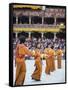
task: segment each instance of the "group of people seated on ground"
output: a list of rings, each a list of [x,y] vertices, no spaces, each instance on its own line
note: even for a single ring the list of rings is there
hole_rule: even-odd
[[[19,39],[19,41],[17,45],[16,44],[15,54],[16,68],[16,74],[15,85],[23,85],[24,83],[27,70],[26,69],[25,57],[26,55],[34,57],[35,63],[35,69],[31,76],[32,78],[32,80],[40,81],[41,80],[42,68],[41,58],[43,58],[43,56],[46,62],[44,63],[46,63],[45,72],[46,74],[50,75],[50,71],[51,72],[55,71],[55,62],[54,59],[56,55],[57,57],[57,64],[58,68],[61,68],[62,64],[61,66],[62,63],[61,63],[63,51],[62,51],[61,47],[58,47],[58,48],[55,53],[54,46],[55,45],[48,44],[48,45],[43,51],[42,53],[40,49],[41,47],[41,45],[37,43],[36,45],[35,43],[35,49],[34,50],[30,50],[25,44],[25,37],[23,36],[22,35]]]

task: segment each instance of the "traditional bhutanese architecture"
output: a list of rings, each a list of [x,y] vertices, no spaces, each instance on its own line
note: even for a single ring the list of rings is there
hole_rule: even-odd
[[[65,30],[65,21],[66,23],[65,18],[65,8],[61,6],[62,7],[54,6],[45,6],[39,5],[41,6],[37,5],[28,5],[22,4],[24,5],[14,5],[13,8],[13,32],[15,33],[16,37],[17,37],[19,33],[24,32],[28,32],[28,36],[30,37],[32,32],[39,32],[41,33],[41,37],[45,36],[44,35],[44,33],[49,32],[55,33],[54,34],[54,38],[56,37],[56,33],[62,31],[60,30]]]

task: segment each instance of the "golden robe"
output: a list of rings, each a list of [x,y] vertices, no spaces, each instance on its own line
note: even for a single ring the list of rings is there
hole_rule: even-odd
[[[46,62],[46,64],[45,73],[50,74],[50,72],[55,70],[55,69],[54,56],[54,50],[50,48],[46,48],[44,51]]]
[[[61,68],[61,64],[62,56],[63,51],[60,49],[58,49],[56,55],[57,53],[57,64],[58,68]]]
[[[15,85],[23,85],[24,83],[26,72],[26,68],[25,59],[25,55],[30,55],[31,53],[30,52],[24,44],[18,44],[16,48],[16,78]]]
[[[54,71],[55,69],[55,63],[54,59],[55,51],[52,49],[49,50],[49,54],[50,66],[50,71]]]
[[[35,65],[36,67],[32,75],[32,79],[39,81],[41,77],[42,71],[42,66],[41,59],[41,55],[39,49],[36,49],[35,52],[35,56],[34,54],[35,60]]]
[[[49,51],[49,49],[47,47],[44,51],[44,54],[46,61],[45,73],[48,74],[50,74],[50,61],[48,57]]]

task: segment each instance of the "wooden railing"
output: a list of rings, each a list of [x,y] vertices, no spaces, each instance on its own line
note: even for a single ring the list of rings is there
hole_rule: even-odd
[[[59,27],[61,25],[56,25],[52,24],[54,25],[48,24],[50,25],[46,24],[13,24],[13,27],[18,28],[40,28],[53,27]],[[64,25],[63,24],[63,26],[64,26]]]

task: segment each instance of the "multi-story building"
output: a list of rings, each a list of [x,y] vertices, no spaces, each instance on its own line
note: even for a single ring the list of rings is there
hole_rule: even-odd
[[[30,37],[34,34],[31,33],[36,32],[37,34],[37,32],[41,33],[38,35],[41,35],[42,39],[44,37],[44,33],[50,32],[53,33],[55,39],[56,35],[56,33],[62,31],[62,33],[65,29],[66,21],[65,21],[66,19],[65,14],[66,10],[65,12],[65,7],[51,6],[45,6],[39,5],[41,6],[35,5],[14,5],[13,8],[13,28],[14,36],[16,39],[19,35],[19,34],[24,32],[26,35],[26,36]]]

